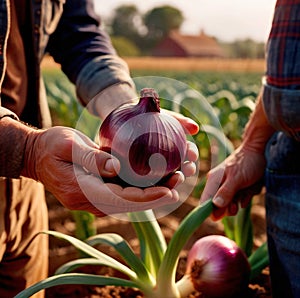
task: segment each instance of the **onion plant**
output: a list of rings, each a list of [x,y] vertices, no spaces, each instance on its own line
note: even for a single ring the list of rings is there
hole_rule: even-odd
[[[84,241],[78,239],[74,237],[55,231],[44,231],[43,233],[57,237],[66,240],[84,254],[85,258],[80,258],[69,262],[59,267],[54,275],[24,290],[17,295],[16,298],[22,298],[29,297],[35,293],[43,289],[58,285],[77,284],[102,286],[111,285],[138,288],[142,291],[145,297],[152,298],[170,297],[171,298],[182,298],[181,291],[186,294],[186,288],[183,280],[176,281],[175,276],[180,253],[183,248],[189,239],[196,230],[211,213],[213,209],[213,205],[211,199],[205,203],[194,208],[182,221],[170,240],[168,245],[152,210],[130,213],[128,215],[131,220],[140,244],[140,253],[136,254],[126,240],[118,234],[114,233],[104,233],[93,236]],[[99,265],[108,266],[124,274],[127,278],[121,278],[72,272],[77,268],[86,265]],[[121,262],[95,248],[95,246],[101,244],[111,245],[121,257],[123,261]],[[250,267],[256,272],[250,272],[253,278],[263,267],[260,263],[261,259],[260,255],[251,255],[252,262]]]

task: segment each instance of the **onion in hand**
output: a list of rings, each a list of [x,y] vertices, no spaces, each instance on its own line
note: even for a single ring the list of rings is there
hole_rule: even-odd
[[[177,286],[182,298],[189,294],[192,290],[196,290],[204,294],[205,297],[210,298],[220,298],[239,297],[235,296],[244,292],[247,288],[249,282],[250,268],[247,258],[243,251],[237,246],[235,242],[226,237],[218,235],[212,235],[201,238],[195,242],[188,254],[186,274],[177,284]]]
[[[110,153],[118,158],[121,164],[121,169],[117,178],[114,178],[114,182],[126,186],[130,185],[140,187],[147,187],[161,184],[176,171],[179,170],[185,158],[187,148],[186,135],[181,125],[175,118],[160,110],[160,104],[158,95],[154,89],[150,88],[143,88],[141,92],[139,103],[124,105],[111,112],[104,121],[101,126],[99,131],[100,149]]]

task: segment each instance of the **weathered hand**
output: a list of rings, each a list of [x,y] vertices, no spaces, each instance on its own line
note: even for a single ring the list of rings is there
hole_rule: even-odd
[[[262,184],[260,183],[264,172],[265,164],[265,159],[263,154],[243,148],[238,148],[222,163],[208,172],[206,185],[201,196],[201,203],[213,197],[213,202],[216,208],[213,212],[212,218],[216,220],[227,214],[228,215],[235,215],[238,210],[238,202],[240,202],[242,207],[245,207],[250,201],[253,195],[259,193],[261,190]]]
[[[99,216],[110,214],[143,210],[158,207],[167,204],[176,202],[179,198],[176,190],[165,187],[153,187],[145,189],[141,189],[134,187],[123,188],[118,185],[109,183],[104,183],[101,177],[111,177],[115,176],[120,168],[119,161],[107,153],[99,150],[98,146],[87,137],[81,133],[73,129],[64,127],[54,127],[47,130],[39,131],[31,130],[28,135],[24,158],[24,169],[22,175],[41,181],[50,192],[66,207],[73,210],[84,210],[89,211]]]

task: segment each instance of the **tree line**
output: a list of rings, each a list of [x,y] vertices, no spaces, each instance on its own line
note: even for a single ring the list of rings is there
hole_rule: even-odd
[[[184,21],[184,17],[181,11],[177,8],[169,5],[165,5],[153,8],[142,14],[135,5],[121,5],[115,9],[111,17],[104,22],[110,34],[112,41],[118,52],[122,56],[136,56],[151,55],[152,49],[173,30],[180,30]],[[218,41],[224,50],[226,57],[231,58],[242,58],[247,59],[264,58],[265,50],[265,44],[261,42],[257,42],[248,38],[249,39],[237,40],[230,42],[226,42]]]

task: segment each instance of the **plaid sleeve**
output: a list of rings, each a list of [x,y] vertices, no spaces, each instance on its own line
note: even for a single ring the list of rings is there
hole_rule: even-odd
[[[272,26],[269,37],[267,47],[267,68],[266,79],[268,84],[279,88],[290,89],[300,89],[300,0],[278,0],[276,4]]]
[[[273,21],[267,45],[266,58],[267,67],[263,93],[263,102],[266,115],[271,125],[276,129],[284,132],[300,142],[300,0],[277,0],[275,8]]]

